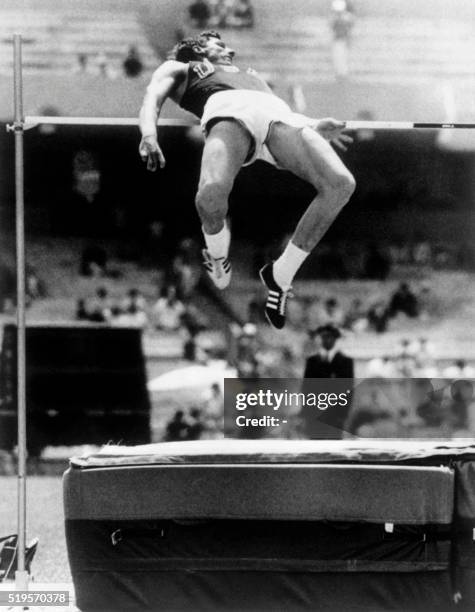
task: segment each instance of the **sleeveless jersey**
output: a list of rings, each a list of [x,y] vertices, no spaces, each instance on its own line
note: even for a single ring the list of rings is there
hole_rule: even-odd
[[[200,118],[202,117],[205,104],[211,95],[220,91],[231,90],[251,90],[268,92],[267,86],[257,75],[254,71],[250,70],[246,72],[242,72],[236,66],[216,65],[206,60],[201,62],[193,61],[188,64],[188,80],[186,89],[180,102],[180,106]]]

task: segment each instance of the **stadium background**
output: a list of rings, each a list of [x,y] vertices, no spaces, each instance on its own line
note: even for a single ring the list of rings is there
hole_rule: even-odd
[[[221,297],[200,277],[199,254],[201,239],[193,202],[202,142],[197,126],[163,127],[160,131],[168,167],[155,175],[146,173],[137,153],[137,128],[76,126],[31,129],[25,135],[26,213],[29,306],[27,319],[31,325],[77,325],[81,301],[92,308],[105,306],[119,317],[131,289],[139,290],[139,308],[148,316],[114,323],[145,327],[142,337],[148,380],[176,368],[207,362],[217,369],[227,363],[243,375],[298,377],[302,374],[305,357],[312,350],[306,333],[325,317],[335,317],[346,329],[341,345],[356,361],[359,377],[391,364],[391,376],[441,376],[457,360],[474,361],[473,340],[475,256],[473,252],[475,170],[472,132],[361,132],[343,158],[359,183],[354,197],[302,270],[285,332],[277,335],[262,322],[258,314],[263,295],[255,272],[264,258],[275,253],[309,200],[311,190],[295,178],[259,163],[241,173],[232,200],[234,286]],[[473,86],[473,5],[469,2],[408,2],[359,0],[355,5],[355,21],[349,53],[349,77],[337,79],[331,60],[330,2],[255,0],[253,28],[224,28],[223,37],[237,50],[236,64],[257,68],[289,103],[309,115],[353,119],[435,121],[474,121]],[[46,0],[20,3],[2,0],[0,42],[0,118],[5,125],[12,117],[12,33],[19,30],[24,36],[25,114],[136,117],[147,81],[180,33],[194,33],[187,12],[190,1],[107,1],[99,3]],[[10,322],[14,313],[14,211],[13,140],[5,131],[0,139],[0,205],[2,225],[2,321]],[[171,395],[150,393],[154,418],[152,439],[162,439],[165,424],[178,409],[190,410],[196,402],[196,386],[180,400],[173,389]],[[161,290],[176,282],[188,318],[174,329],[154,323],[151,312]],[[377,326],[400,282],[408,282],[418,304],[417,316],[398,314]],[[123,74],[122,63],[131,44],[137,47],[144,69],[134,78]],[[185,119],[187,115],[168,103],[161,114],[164,119]],[[355,327],[349,320],[355,298],[365,323]],[[336,314],[322,313],[329,298],[337,301]],[[209,401],[209,389],[200,389],[199,410]],[[78,69],[78,56],[88,55],[88,70]],[[103,300],[96,294],[102,287],[108,294]],[[400,417],[398,406],[391,418],[396,423]],[[420,339],[426,339],[422,357]]]

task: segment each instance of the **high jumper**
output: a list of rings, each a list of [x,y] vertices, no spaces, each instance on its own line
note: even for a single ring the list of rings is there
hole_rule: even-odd
[[[216,286],[221,289],[227,287],[231,278],[231,264],[228,258],[230,233],[226,220],[229,196],[239,170],[259,159],[291,172],[316,187],[317,193],[300,220],[289,243],[276,261],[267,263],[260,271],[260,276],[268,291],[265,312],[267,319],[277,330],[285,326],[286,304],[294,277],[305,259],[315,247],[355,190],[355,179],[330,144],[345,150],[352,138],[344,133],[345,123],[331,118],[314,119],[293,112],[287,104],[274,93],[263,79],[254,70],[243,71],[233,64],[234,51],[225,45],[216,31],[206,31],[196,37],[182,40],[174,49],[174,59],[164,62],[154,73],[146,92],[139,116],[139,125],[142,136],[139,152],[150,171],[165,167],[165,159],[157,138],[157,122],[161,107],[167,98],[200,118],[205,137],[196,202],[206,246],[203,252],[205,268]]]

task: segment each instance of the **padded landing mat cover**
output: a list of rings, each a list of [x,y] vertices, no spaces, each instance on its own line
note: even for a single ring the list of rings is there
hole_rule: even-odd
[[[205,440],[190,442],[173,442],[131,446],[105,446],[100,452],[71,459],[71,467],[82,468],[121,465],[187,463],[211,464],[216,463],[344,463],[403,463],[433,465],[449,464],[453,461],[462,459],[475,461],[475,444],[468,445],[462,442],[452,441],[375,440],[316,441],[308,440],[224,440]]]
[[[174,465],[116,466],[82,470],[69,469],[64,479],[65,518],[98,520],[117,519],[192,519],[203,518],[257,520],[320,520],[410,524],[450,524],[453,516],[454,472],[446,467],[418,466],[289,464],[265,465]]]
[[[66,518],[103,520],[114,519],[182,519],[205,518],[258,520],[320,520],[412,524],[449,524],[453,520],[454,474],[451,468],[440,465],[405,464],[407,458],[438,457],[438,452],[447,452],[447,447],[438,448],[433,445],[370,446],[352,441],[335,443],[308,441],[255,441],[217,440],[192,443],[170,443],[130,447],[105,447],[100,453],[73,460],[64,480]]]

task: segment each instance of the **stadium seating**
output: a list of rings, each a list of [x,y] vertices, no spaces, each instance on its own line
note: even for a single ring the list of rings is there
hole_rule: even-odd
[[[147,69],[153,69],[157,61],[141,23],[140,4],[129,1],[93,3],[89,0],[73,1],[44,0],[20,7],[12,0],[2,2],[0,28],[0,72],[9,72],[11,68],[11,34],[17,30],[24,35],[24,54],[25,72],[69,72],[75,66],[77,55],[83,52],[91,56],[105,53],[112,68],[119,68],[129,44],[136,44]],[[441,19],[438,12],[420,11],[416,14],[400,10],[386,15],[370,2],[359,7],[351,45],[350,67],[352,79],[362,82],[417,84],[438,79],[465,80],[472,74],[475,43],[473,20],[464,19],[463,14]],[[327,7],[307,0],[289,3],[284,0],[256,0],[256,29],[246,31],[226,30],[226,38],[230,45],[238,49],[240,63],[250,65],[271,78],[275,75],[287,82],[310,83],[332,81],[334,77],[331,58],[331,35]],[[161,17],[158,3],[153,10],[157,20]]]

